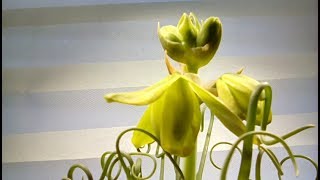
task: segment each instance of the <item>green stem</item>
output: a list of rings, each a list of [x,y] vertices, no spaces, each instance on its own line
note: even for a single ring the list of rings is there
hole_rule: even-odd
[[[214,116],[212,112],[211,115],[211,116],[208,129],[205,141],[205,144],[203,148],[201,159],[198,171],[196,177],[197,180],[202,180],[202,176],[204,168],[207,155],[208,148],[210,141],[211,134],[214,120]]]
[[[255,170],[255,176],[256,180],[261,180],[261,164],[262,156],[264,152],[263,150],[259,149],[259,152],[257,156]]]
[[[164,170],[165,160],[165,156],[163,156],[165,155],[161,156],[161,163],[160,176],[160,180],[164,180]]]
[[[196,68],[193,66],[187,65],[187,72],[194,73],[194,74],[198,74],[198,68]]]
[[[246,130],[247,132],[254,131],[255,127],[256,118],[257,106],[260,94],[261,94],[264,89],[265,89],[266,93],[265,105],[263,118],[261,126],[263,127],[261,127],[264,131],[266,128],[266,124],[267,120],[270,110],[272,95],[271,91],[271,87],[266,83],[260,83],[256,88],[251,95],[247,114],[247,121]],[[244,138],[242,153],[241,163],[238,178],[240,180],[245,180],[249,179],[251,167],[252,159],[252,154],[253,136],[250,136],[245,139]]]
[[[175,156],[174,154],[173,158],[177,165],[180,166],[180,157],[179,156]],[[180,180],[181,179],[180,174],[178,174],[177,170],[175,170],[176,174],[176,180]]]
[[[185,158],[184,165],[184,169],[183,173],[185,178],[185,180],[195,180],[196,178],[196,165],[197,149],[197,140],[195,144],[195,146],[192,152],[189,156]]]

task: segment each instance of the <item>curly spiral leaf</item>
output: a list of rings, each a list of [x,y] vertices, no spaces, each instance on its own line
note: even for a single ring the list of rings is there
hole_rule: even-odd
[[[313,165],[316,170],[317,174],[315,180],[318,180],[318,167],[317,163],[310,158],[306,156],[302,155],[292,155],[296,158],[300,158],[308,161]],[[280,165],[284,165],[282,164],[287,160],[291,158],[288,156],[286,157],[285,158],[281,160]],[[280,175],[278,174],[279,179],[281,179]]]
[[[73,164],[75,165],[71,166],[68,172],[67,178],[62,178],[62,180],[73,180],[73,174],[75,170],[75,169],[80,168],[84,173],[85,171],[86,177],[87,175],[88,180],[93,180],[93,177],[90,171],[85,165],[81,164]]]
[[[144,177],[142,177],[142,168],[141,170],[142,164],[142,159],[140,158],[137,159],[135,165],[134,163],[131,169],[131,172],[134,177],[139,180],[143,180],[151,178],[154,174],[157,168],[157,163],[155,157],[147,153],[143,153],[139,152],[140,153],[130,153],[131,156],[137,155],[138,156],[143,156],[147,157],[151,159],[153,163],[153,167],[152,170],[148,176]]]
[[[300,175],[299,174],[299,172],[298,167],[292,152],[290,148],[284,140],[283,140],[278,136],[269,132],[263,131],[251,131],[249,132],[248,132],[239,137],[237,141],[233,144],[231,149],[225,161],[224,165],[222,169],[221,176],[220,180],[224,180],[226,179],[227,171],[228,167],[235,149],[238,145],[242,141],[249,136],[258,135],[266,135],[276,139],[282,144],[289,155],[290,159],[291,158],[295,171],[296,176]],[[244,177],[240,177],[240,179],[244,179]],[[247,179],[249,178],[247,177],[246,177]]]
[[[259,152],[257,156],[256,165],[255,174],[256,180],[260,180],[261,178],[261,161],[263,153],[266,152],[266,153],[269,157],[276,168],[278,172],[279,175],[283,175],[283,171],[279,162],[274,153],[269,149],[262,146],[259,146]]]
[[[116,144],[116,151],[117,153],[122,166],[122,167],[126,167],[126,165],[123,159],[123,157],[119,147],[122,136],[126,133],[130,131],[139,131],[146,134],[147,135],[153,139],[161,146],[161,144],[158,138],[155,137],[155,136],[148,132],[142,129],[138,128],[130,128],[120,133],[120,134],[117,139]],[[164,152],[169,159],[172,163],[179,174],[182,180],[183,178],[184,180],[184,176],[180,168],[169,153],[165,151]],[[129,180],[133,179],[133,176],[131,176],[130,169],[128,168],[124,168],[125,172],[127,176],[127,179]],[[132,166],[133,162],[132,164],[129,164]]]
[[[213,149],[219,145],[223,144],[227,144],[232,146],[233,144],[229,142],[220,142],[218,143],[217,143],[211,148],[210,153],[210,161],[213,166],[218,169],[221,170],[222,168],[217,165],[216,166],[216,162],[215,164],[212,158]],[[241,149],[238,147],[235,148],[239,151],[240,155],[243,155],[240,153],[242,153]]]
[[[117,180],[120,175],[122,167],[119,163],[119,167],[115,177],[112,177],[111,175],[113,170],[114,164],[118,161],[114,160],[113,162],[112,159],[117,157],[117,154],[114,152],[106,152],[102,155],[101,160],[101,166],[103,170],[103,171],[101,175],[100,179],[102,179],[106,176],[111,180]],[[109,154],[110,154],[107,159],[105,162],[105,157]],[[109,168],[110,163],[111,163],[111,167]],[[112,163],[110,162],[112,161]]]
[[[288,139],[288,138],[293,136],[305,130],[310,128],[314,128],[316,126],[312,124],[308,124],[310,125],[306,125],[302,127],[296,129],[280,137],[284,140],[287,139]],[[263,135],[261,138],[261,142],[266,145],[273,145],[277,143],[278,143],[280,142],[275,139],[270,140],[266,140]]]

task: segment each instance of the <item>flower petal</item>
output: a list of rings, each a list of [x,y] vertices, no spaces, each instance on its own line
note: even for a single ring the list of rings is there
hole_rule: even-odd
[[[228,106],[230,110],[241,118],[244,119],[246,115],[245,113],[243,114],[241,109],[240,109],[238,104],[236,100],[232,94],[226,83],[220,79],[219,78],[216,82],[216,85],[219,98],[223,100],[224,103]]]
[[[163,95],[156,101],[150,105],[151,109],[151,113],[152,123],[154,123],[154,127],[156,135],[160,140],[162,148],[166,151],[172,154],[182,157],[188,156],[192,151],[194,149],[198,133],[200,129],[201,119],[200,103],[198,98],[189,85],[189,83],[182,78],[180,78],[171,85]]]
[[[177,74],[172,74],[163,79],[155,84],[142,90],[133,92],[115,93],[111,93],[104,96],[105,100],[110,103],[111,102],[116,102],[133,105],[146,105],[151,103],[158,99],[167,89],[170,85],[176,81],[180,76]]]
[[[224,125],[229,130],[236,135],[239,136],[246,132],[246,128],[239,117],[232,112],[222,101],[195,83],[190,80],[186,78],[184,78],[184,79],[188,80],[190,85],[198,96],[208,107],[214,114]]]
[[[189,82],[182,78],[182,75],[177,75],[177,80],[170,84],[170,85],[162,95],[155,101],[151,103],[138,124],[138,128],[144,129],[155,135],[160,141],[162,148],[169,153],[182,157],[188,156],[192,151],[196,144],[196,140],[200,129],[201,119],[200,103],[197,96],[193,91],[189,84]],[[137,148],[153,142],[153,140],[146,135],[137,131],[133,133],[132,142]]]
[[[137,128],[140,128],[145,130],[154,135],[155,135],[154,129],[152,124],[151,121],[151,110],[150,106],[149,106],[143,115],[137,126]],[[136,148],[139,148],[147,144],[154,142],[154,139],[143,133],[138,131],[134,131],[133,134],[131,141]]]

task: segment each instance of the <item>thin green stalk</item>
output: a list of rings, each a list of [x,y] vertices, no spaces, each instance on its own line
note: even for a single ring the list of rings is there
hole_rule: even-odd
[[[161,156],[161,164],[160,168],[161,166],[160,171],[160,180],[164,180],[164,168],[165,160],[165,156],[163,156],[165,155]]]
[[[257,86],[256,92],[257,91],[259,91],[259,88],[264,88],[265,94],[265,100],[263,118],[261,122],[261,130],[262,130],[266,131],[268,123],[267,124],[268,120],[269,114],[271,110],[272,98],[272,89],[270,85],[266,82],[264,82]],[[261,93],[262,92],[258,93],[261,94]]]
[[[254,131],[255,127],[256,116],[257,108],[259,97],[261,93],[266,88],[266,92],[265,103],[267,107],[267,108],[264,109],[264,114],[263,118],[262,123],[263,126],[265,125],[268,118],[269,113],[270,109],[272,95],[270,86],[266,83],[260,83],[253,92],[250,98],[248,110],[247,115],[247,121],[246,130],[247,132]],[[245,139],[244,138],[242,153],[241,163],[238,178],[240,180],[247,180],[249,179],[252,161],[252,152],[253,140],[253,136],[250,136]],[[262,127],[264,131],[267,127]]]
[[[180,157],[179,156],[175,156],[174,154],[173,158],[177,165],[180,166]],[[181,179],[180,174],[176,171],[178,170],[175,170],[176,174],[176,180],[180,180]]]
[[[259,152],[257,156],[255,170],[255,180],[261,180],[261,164],[262,156],[264,152],[262,149],[259,149]]]
[[[197,170],[196,179],[198,180],[202,180],[202,176],[204,168],[206,157],[207,153],[210,140],[213,124],[214,120],[214,116],[212,112],[211,111],[211,115],[209,124],[207,133],[204,146],[203,149],[201,158],[198,171]]]
[[[160,180],[164,180],[164,170],[165,160],[165,156],[164,152],[160,153],[159,152],[159,147],[160,147],[158,143],[157,146],[157,147],[155,155],[156,157],[161,159],[160,174],[159,178]],[[177,171],[176,173],[178,174]]]
[[[196,165],[197,149],[197,141],[196,141],[194,149],[193,149],[191,154],[187,157],[185,158],[184,163],[184,168],[183,172],[185,179],[186,180],[195,180],[196,178]]]

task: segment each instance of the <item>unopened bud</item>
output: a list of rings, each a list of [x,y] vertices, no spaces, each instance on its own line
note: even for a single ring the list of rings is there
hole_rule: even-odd
[[[259,82],[254,79],[242,74],[224,74],[218,79],[216,83],[218,95],[233,112],[238,115],[241,119],[246,120],[247,113],[250,99],[252,93],[255,89]],[[264,108],[265,100],[264,102],[265,97],[265,93],[263,90],[259,98],[257,109],[256,121],[256,125],[260,125],[262,120]],[[272,113],[270,110],[269,117],[267,123],[269,124],[272,119]]]
[[[222,29],[222,25],[218,17],[211,17],[206,20],[202,25],[196,16],[191,12],[188,16],[185,12],[181,17],[176,27],[170,25],[168,26],[158,27],[158,35],[163,48],[167,51],[168,56],[174,60],[186,64],[189,72],[196,73],[200,67],[202,67],[209,63],[215,54],[219,46],[221,39]]]

